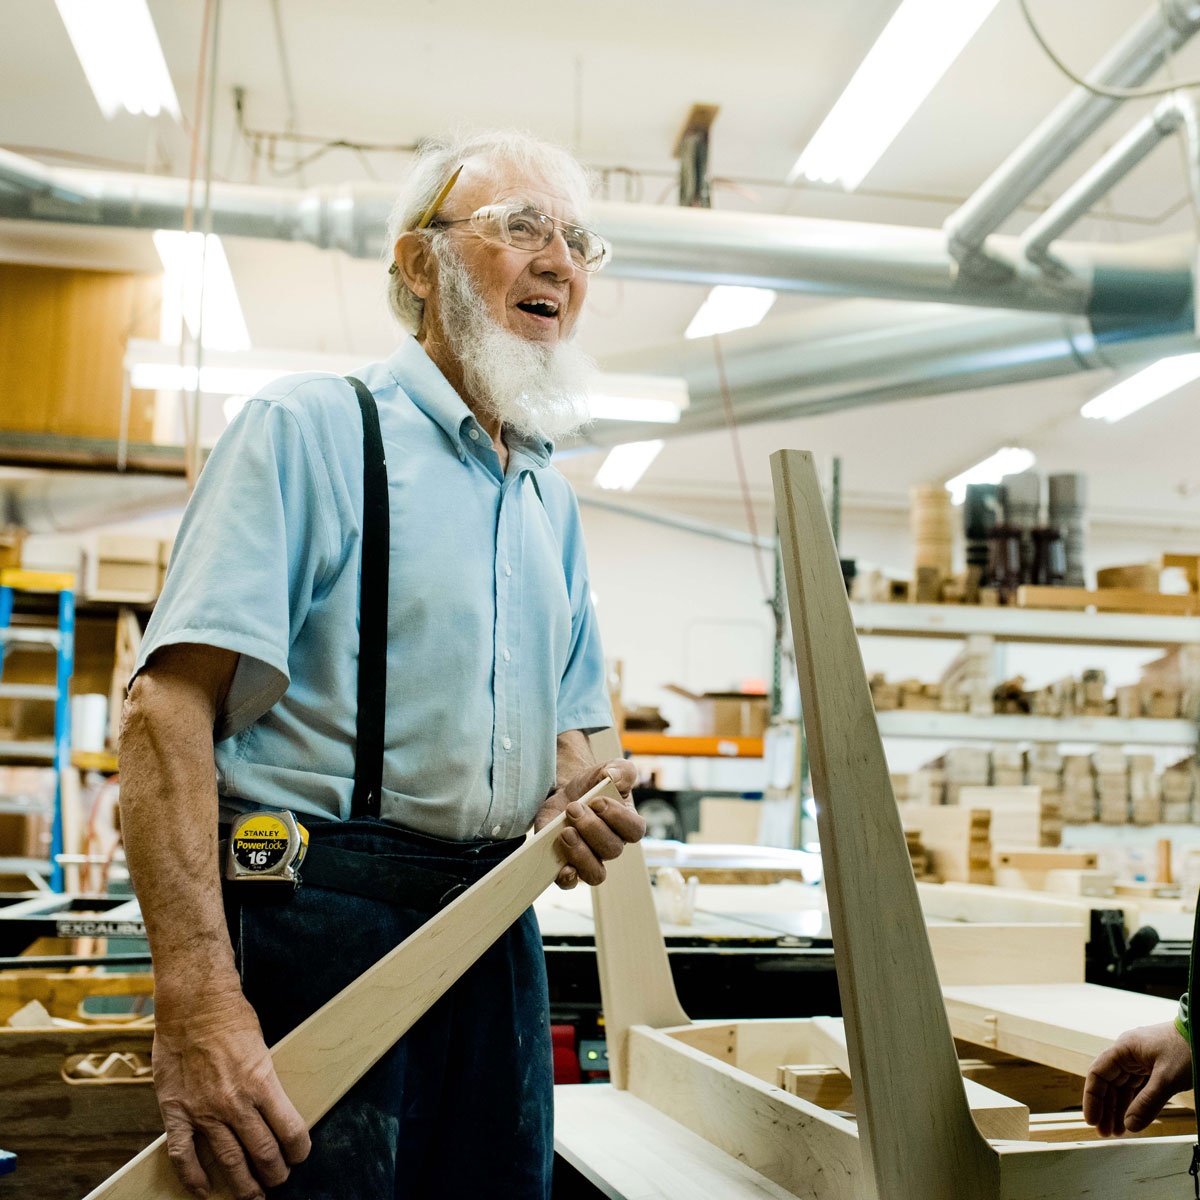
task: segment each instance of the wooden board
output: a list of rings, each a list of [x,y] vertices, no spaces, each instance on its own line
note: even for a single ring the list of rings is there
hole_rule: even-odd
[[[1017,589],[1017,607],[1052,609],[1081,609],[1093,607],[1100,611],[1127,612],[1191,616],[1200,611],[1200,598],[1194,595],[1182,596],[1124,588],[1107,588],[1095,590],[1080,588],[1033,586],[1023,586]]]
[[[989,985],[970,987],[949,987],[944,990],[946,1008],[954,1036],[1084,1077],[1092,1061],[1127,1028],[1174,1019],[1177,1004],[1173,1001],[1085,983],[1047,985]]]
[[[783,564],[810,760],[852,1078],[858,1100],[860,1140],[873,1195],[881,1200],[985,1200],[999,1195],[999,1161],[972,1122],[946,1017],[853,621],[811,454],[782,450],[771,457]]]
[[[629,1093],[604,1085],[560,1085],[555,1090],[555,1151],[588,1179],[609,1200],[791,1200],[794,1195]]]
[[[417,1020],[553,881],[563,861],[558,841],[566,819],[561,815],[440,912],[273,1047],[272,1056],[281,1083],[306,1124],[311,1127]],[[186,1200],[189,1194],[182,1188],[167,1157],[163,1137],[89,1195],[88,1200]],[[582,799],[603,795],[620,798],[614,784],[607,778]],[[213,1197],[229,1197],[228,1190],[217,1188]]]

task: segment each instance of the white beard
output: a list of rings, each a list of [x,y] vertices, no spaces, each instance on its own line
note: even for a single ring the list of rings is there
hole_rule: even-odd
[[[465,388],[473,400],[517,434],[557,442],[581,429],[591,420],[587,395],[597,366],[583,351],[565,341],[550,346],[522,338],[492,319],[464,263],[451,246],[444,246],[439,253],[439,298],[444,331],[462,369]]]

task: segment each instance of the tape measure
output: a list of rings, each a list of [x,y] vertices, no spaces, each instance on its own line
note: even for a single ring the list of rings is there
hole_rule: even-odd
[[[257,891],[280,893],[280,898],[287,898],[300,883],[299,869],[307,849],[309,834],[289,810],[271,810],[247,813],[236,819],[231,827],[225,858],[224,874],[227,881],[239,885],[245,884]]]

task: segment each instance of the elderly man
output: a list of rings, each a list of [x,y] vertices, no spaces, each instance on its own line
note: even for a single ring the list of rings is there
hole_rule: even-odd
[[[247,403],[214,450],[186,514],[128,697],[122,736],[122,815],[128,854],[156,968],[155,1079],[172,1161],[189,1191],[203,1197],[222,1174],[237,1197],[348,1198],[548,1197],[552,1149],[552,1080],[544,958],[531,909],[309,1134],[281,1089],[266,1049],[427,919],[456,887],[476,880],[560,810],[568,812],[560,886],[603,881],[604,864],[645,829],[628,798],[634,772],[621,760],[595,765],[584,734],[611,722],[576,501],[550,463],[551,442],[582,424],[588,360],[568,343],[606,244],[583,225],[588,180],[569,154],[525,136],[504,134],[426,148],[389,223],[389,304],[414,336],[354,380],[313,374],[282,378]],[[221,886],[218,839],[254,810],[293,813],[311,838],[299,888],[282,903],[255,902],[255,883]],[[626,802],[576,803],[607,772]]]

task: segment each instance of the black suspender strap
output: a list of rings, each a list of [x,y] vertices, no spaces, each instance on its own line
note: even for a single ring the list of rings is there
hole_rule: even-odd
[[[1197,994],[1194,990],[1197,981],[1196,962],[1200,939],[1200,900],[1198,898],[1188,968],[1187,1039],[1191,1050],[1193,1086],[1197,1084],[1197,1062],[1198,1058],[1195,1037],[1200,1031],[1196,1028],[1195,1017],[1197,1010]],[[1189,1172],[1193,1179],[1196,1198],[1200,1200],[1200,1111],[1197,1111],[1197,1140],[1193,1147],[1192,1160]]]
[[[358,378],[346,377],[357,394],[362,419],[364,464],[360,594],[355,780],[351,808],[351,818],[380,816],[385,720],[390,527],[387,472],[377,409],[372,393]]]

